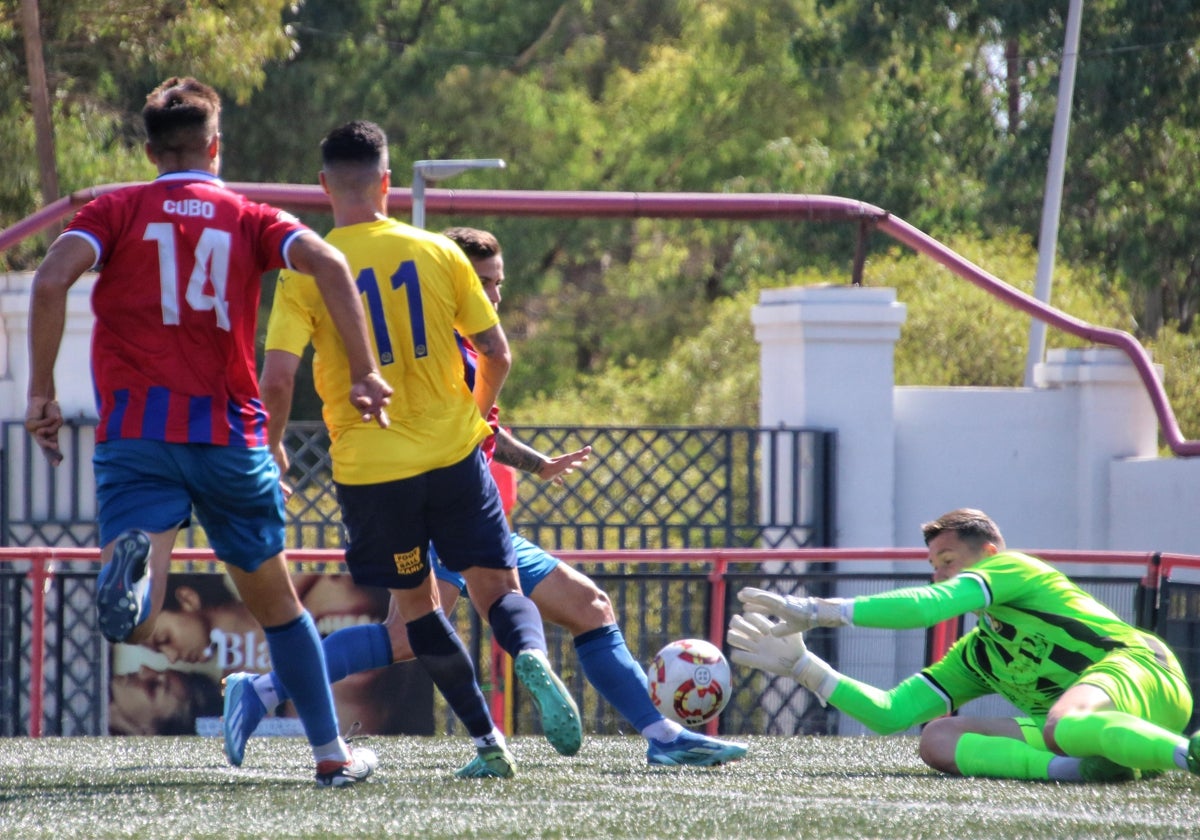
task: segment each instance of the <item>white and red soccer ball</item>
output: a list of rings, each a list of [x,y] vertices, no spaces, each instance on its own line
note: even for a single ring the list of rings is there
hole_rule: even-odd
[[[685,639],[672,642],[663,647],[653,659],[647,671],[650,698],[663,715],[683,725],[691,727],[699,726],[715,718],[729,702],[732,682],[729,664],[719,648],[707,641],[698,639]]]

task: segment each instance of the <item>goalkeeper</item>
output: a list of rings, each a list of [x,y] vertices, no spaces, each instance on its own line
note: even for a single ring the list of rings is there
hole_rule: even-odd
[[[734,662],[795,679],[819,698],[883,735],[925,723],[918,746],[922,760],[939,771],[967,776],[1066,781],[1130,781],[1145,772],[1179,768],[1200,774],[1200,733],[1189,740],[1181,734],[1192,713],[1192,695],[1176,657],[1158,637],[1125,623],[1058,571],[1035,557],[1008,550],[996,524],[980,510],[958,509],[922,526],[935,583],[851,599],[792,597],[747,587],[738,592],[746,613],[732,618],[728,639]],[[900,629],[925,627],[973,611],[980,620],[938,661],[886,692],[845,676],[806,649],[802,633],[814,627],[858,626]],[[1024,715],[1016,718],[946,717],[974,698],[995,694],[1007,699]]]

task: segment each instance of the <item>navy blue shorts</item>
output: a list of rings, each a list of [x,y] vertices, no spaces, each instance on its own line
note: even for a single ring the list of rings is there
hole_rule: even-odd
[[[430,574],[429,545],[432,541],[447,568],[454,572],[473,567],[516,569],[517,561],[499,491],[480,450],[454,465],[396,481],[365,485],[335,484],[347,537],[346,562],[355,584],[398,589],[414,589]]]
[[[285,511],[277,466],[266,448],[173,443],[139,439],[119,439],[98,443],[93,457],[101,546],[106,545],[130,527],[157,534],[188,523],[193,509],[217,558],[250,573],[285,548]]]
[[[513,532],[511,539],[517,559],[517,566],[520,586],[523,593],[529,595],[539,583],[547,577],[562,561],[547,552],[539,546]],[[436,549],[431,549],[430,558],[434,573],[439,580],[447,582],[456,587],[462,595],[467,595],[467,584],[461,574],[446,569]]]

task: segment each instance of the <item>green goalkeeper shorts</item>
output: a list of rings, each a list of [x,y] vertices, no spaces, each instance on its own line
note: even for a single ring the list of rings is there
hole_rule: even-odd
[[[1083,671],[1076,684],[1086,684],[1101,689],[1113,702],[1116,710],[1131,714],[1174,732],[1182,733],[1191,716],[1193,700],[1189,686],[1174,655],[1157,637],[1148,636],[1149,649],[1124,648],[1114,651]],[[1038,749],[1047,749],[1043,735],[1045,718],[1018,717],[1016,721],[1020,727],[1026,744]]]

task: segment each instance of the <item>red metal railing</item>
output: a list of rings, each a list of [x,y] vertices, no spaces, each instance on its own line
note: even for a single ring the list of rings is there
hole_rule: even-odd
[[[1200,440],[1185,440],[1149,354],[1132,334],[1083,322],[1002,281],[903,220],[874,205],[838,196],[758,193],[653,193],[578,191],[462,190],[435,189],[424,192],[427,213],[590,218],[675,218],[753,220],[781,219],[799,221],[858,223],[862,230],[874,229],[928,257],[1002,301],[1055,328],[1085,340],[1121,350],[1131,360],[1153,405],[1166,445],[1176,456],[1200,456]],[[44,207],[0,233],[0,252],[53,224],[92,199],[130,184],[110,184],[79,190]],[[228,186],[250,198],[291,209],[328,211],[329,201],[322,188],[315,185],[234,183]],[[411,209],[413,201],[410,189],[396,188],[389,191],[389,212]]]
[[[719,645],[723,644],[728,617],[725,607],[730,564],[796,562],[925,561],[928,552],[919,548],[816,549],[723,549],[567,550],[556,553],[564,561],[578,563],[707,564],[711,590],[709,639]],[[29,547],[21,548],[0,548],[0,565],[29,561],[32,590],[29,736],[40,737],[42,733],[45,655],[45,595],[57,562],[74,561],[100,562],[99,548]],[[1200,569],[1200,556],[1143,552],[1096,552],[1076,550],[1033,550],[1033,554],[1053,564],[1081,563],[1128,566],[1145,571],[1142,583],[1153,590],[1177,568]],[[288,550],[289,560],[295,563],[336,563],[342,559],[342,551],[326,549],[322,550]],[[953,619],[934,628],[934,641],[930,654],[931,661],[940,657],[956,639],[957,623]],[[507,718],[509,679],[496,680],[489,703],[498,722]],[[173,554],[173,561],[214,562],[216,558],[209,549],[177,549]],[[503,657],[493,651],[493,666],[503,664]],[[715,721],[709,727],[715,733]]]

